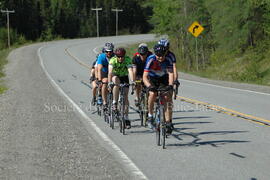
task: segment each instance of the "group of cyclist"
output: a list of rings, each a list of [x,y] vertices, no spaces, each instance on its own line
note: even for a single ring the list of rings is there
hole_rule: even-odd
[[[162,38],[158,42],[153,48],[154,52],[149,51],[147,44],[143,43],[139,45],[138,50],[134,55],[132,59],[126,55],[126,50],[123,48],[118,48],[114,50],[114,45],[111,43],[106,43],[101,52],[97,57],[92,66],[91,72],[92,94],[93,98],[90,104],[102,103],[103,105],[104,109],[108,108],[107,96],[108,90],[113,90],[113,96],[112,109],[116,111],[119,95],[119,84],[125,83],[130,85],[135,88],[135,106],[139,106],[139,104],[143,86],[147,89],[148,95],[148,118],[147,123],[149,128],[153,129],[155,128],[155,124],[153,116],[154,112],[154,105],[157,95],[157,89],[161,88],[165,88],[167,93],[164,96],[164,105],[166,125],[166,133],[171,134],[173,129],[172,118],[172,111],[173,103],[172,99],[174,85],[179,85],[178,78],[178,74],[176,68],[176,59],[174,54],[169,50],[170,44],[168,39]],[[131,128],[131,123],[128,117],[129,108],[128,93],[129,89],[128,86],[125,90],[125,116],[126,128]],[[101,92],[102,102],[97,102],[101,100],[101,99],[96,98],[98,93],[96,89],[101,89]],[[142,83],[135,83],[140,82]]]

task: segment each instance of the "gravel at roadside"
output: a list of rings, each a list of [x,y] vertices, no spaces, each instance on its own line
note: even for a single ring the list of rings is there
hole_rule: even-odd
[[[37,49],[43,44],[37,44],[20,48],[12,51],[8,58],[10,63],[4,68],[7,75],[5,79],[8,85],[9,90],[0,96],[0,179],[80,179],[129,179],[130,177],[117,160],[88,133],[81,122],[79,117],[75,112],[57,111],[49,112],[46,108],[46,104],[56,105],[59,107],[68,107],[67,103],[57,92],[51,85],[40,67],[37,55]]]

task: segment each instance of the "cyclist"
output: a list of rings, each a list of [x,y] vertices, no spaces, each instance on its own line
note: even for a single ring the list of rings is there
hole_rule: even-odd
[[[103,102],[104,108],[108,107],[107,106],[107,92],[108,74],[108,67],[109,61],[114,55],[113,51],[114,49],[114,45],[111,43],[106,43],[104,47],[104,51],[106,52],[100,54],[98,57],[97,62],[97,69],[98,73],[97,74],[98,82],[98,86],[100,86],[102,87],[101,91]]]
[[[121,84],[125,83],[129,84],[129,77],[133,83],[130,84],[135,85],[134,80],[132,68],[132,61],[130,57],[126,56],[126,52],[124,48],[118,48],[114,51],[116,56],[111,59],[109,63],[109,72],[108,76],[109,88],[112,88],[113,85],[115,85],[113,88],[113,109],[117,109],[117,104],[119,96],[119,84]],[[129,105],[128,96],[128,92],[129,88],[126,88],[125,91],[125,112],[126,127],[127,129],[131,128],[131,124],[128,118]]]
[[[135,77],[136,81],[141,81],[142,79],[143,74],[146,61],[147,58],[151,55],[152,55],[152,52],[150,52],[147,46],[148,45],[143,43],[139,45],[138,50],[138,51],[133,58],[132,62],[133,64],[133,71],[134,75],[133,76]],[[139,104],[139,99],[142,87],[142,85],[140,84],[136,84],[135,91],[135,106],[138,106]]]
[[[171,51],[169,50],[170,46],[170,43],[168,39],[163,38],[159,40],[158,43],[159,44],[163,45],[166,49],[166,55],[165,53],[166,59],[168,59],[173,62],[173,69],[174,77],[174,81],[176,84],[176,80],[179,84],[178,79],[178,74],[176,66],[176,59],[175,54]]]
[[[96,100],[97,86],[98,88],[97,83],[97,61],[98,57],[101,53],[100,53],[98,54],[97,54],[96,58],[93,62],[90,70],[90,84],[92,84],[92,99],[91,103],[93,107],[96,103]],[[105,48],[102,48],[102,52],[103,54],[105,52],[104,49]]]
[[[176,66],[176,58],[174,53],[170,51],[170,43],[168,39],[164,38],[163,38],[159,40],[158,43],[159,44],[163,45],[166,49],[166,56],[165,54],[166,59],[168,59],[173,62],[173,67],[174,81],[174,85],[179,86],[180,84],[178,80],[178,74]],[[172,99],[171,97],[171,105],[173,105],[173,100],[172,102],[173,97]],[[172,123],[172,127],[174,130],[174,127]],[[173,92],[171,95],[173,96]],[[172,111],[170,112],[172,113]],[[172,114],[170,115],[172,116]]]
[[[154,46],[154,54],[149,57],[148,57],[144,71],[143,77],[143,81],[149,91],[148,108],[149,112],[148,117],[148,124],[149,128],[153,129],[155,125],[154,124],[153,113],[154,103],[156,99],[157,94],[156,89],[161,88],[165,88],[169,91],[164,95],[164,105],[165,115],[166,127],[166,131],[169,135],[172,131],[171,114],[172,108],[169,103],[171,102],[172,95],[171,97],[171,95],[173,87],[173,77],[174,79],[173,70],[173,65],[171,60],[165,58],[166,48],[162,45],[158,44]]]

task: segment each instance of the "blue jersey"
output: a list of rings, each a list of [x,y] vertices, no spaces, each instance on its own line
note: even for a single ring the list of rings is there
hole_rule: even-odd
[[[106,73],[108,73],[108,66],[110,58],[107,57],[105,53],[102,53],[98,56],[97,61],[97,65],[101,64],[103,66],[102,71]]]
[[[144,72],[148,72],[150,77],[156,77],[158,78],[168,74],[168,71],[173,69],[173,62],[166,58],[165,59],[163,62],[161,62],[156,59],[156,55],[152,55],[148,57],[146,63],[144,70]]]
[[[173,52],[169,51],[168,52],[165,57],[167,58],[165,59],[170,59],[168,60],[172,61],[172,63],[176,63],[176,58]]]

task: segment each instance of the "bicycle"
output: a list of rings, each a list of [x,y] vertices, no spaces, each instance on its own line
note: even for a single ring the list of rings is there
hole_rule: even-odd
[[[101,88],[102,87],[98,86],[97,91],[97,96],[98,96],[96,105],[97,109],[97,112],[100,117],[101,115],[101,111],[103,102],[102,101]]]
[[[124,118],[125,112],[124,114],[125,110],[125,100],[124,89],[129,87],[130,85],[131,84],[124,83],[119,85],[120,91],[119,89],[120,93],[119,98],[119,103],[120,107],[119,110],[116,110],[116,118],[119,122],[120,134],[121,132],[124,136],[125,135],[126,123],[125,116]],[[132,90],[131,94],[135,93],[134,92],[134,88],[132,88]]]
[[[156,142],[158,146],[161,146],[162,143],[162,148],[165,149],[165,139],[167,138],[166,131],[166,125],[164,109],[164,103],[162,98],[164,95],[165,94],[169,92],[168,89],[163,87],[156,90],[157,92],[157,96],[155,109],[155,113],[154,117],[156,124]],[[161,137],[162,135],[162,139]]]
[[[139,107],[138,105],[140,119],[141,121],[141,126],[147,127],[145,126],[147,126],[146,121],[147,123],[148,111],[148,92],[147,88],[143,85],[142,86],[141,95],[139,99]],[[136,85],[140,85],[142,84],[142,80],[137,80],[136,83]]]
[[[113,94],[112,89],[110,89],[107,97],[108,106],[108,110],[106,114],[103,115],[106,116],[107,116],[109,125],[113,130],[114,128],[114,123],[116,115],[115,111],[112,110]]]

